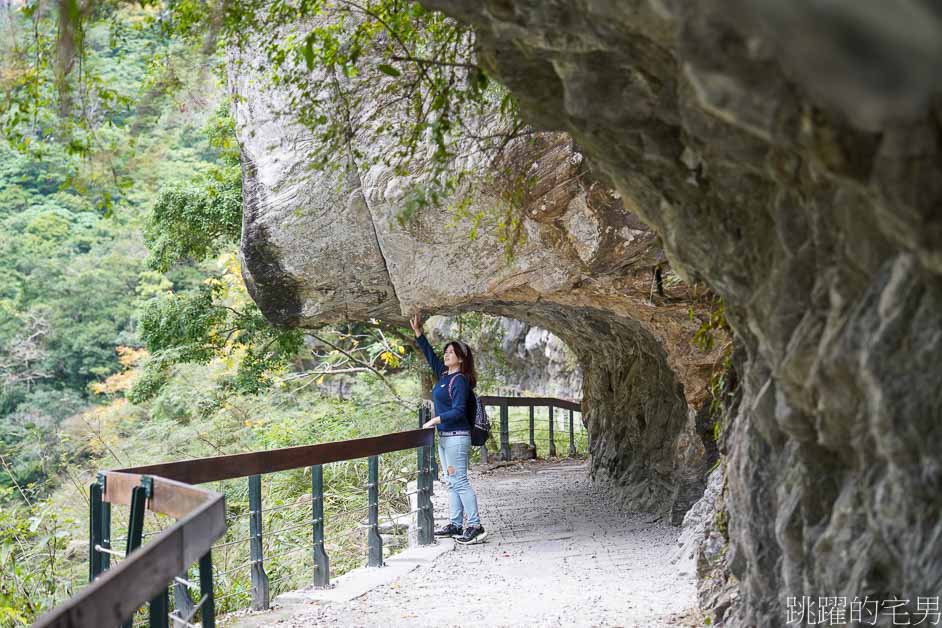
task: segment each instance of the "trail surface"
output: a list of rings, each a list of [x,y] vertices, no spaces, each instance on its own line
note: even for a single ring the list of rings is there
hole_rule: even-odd
[[[702,626],[695,610],[695,582],[690,561],[670,562],[676,553],[679,530],[649,515],[627,513],[616,508],[608,489],[590,483],[584,462],[531,462],[472,473],[472,483],[478,494],[482,520],[488,534],[484,544],[454,547],[430,563],[348,602],[314,602],[293,608],[291,616],[272,617],[270,623],[258,615],[256,626],[303,628],[314,626],[645,626]],[[435,484],[436,523],[447,519],[447,493],[443,485]]]

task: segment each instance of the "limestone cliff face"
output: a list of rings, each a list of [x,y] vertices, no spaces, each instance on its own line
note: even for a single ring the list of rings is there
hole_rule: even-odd
[[[783,625],[785,596],[934,596],[942,585],[942,457],[936,445],[942,435],[942,163],[940,156],[942,16],[938,3],[920,1],[879,3],[748,0],[691,2],[664,0],[613,2],[503,0],[478,3],[430,0],[426,3],[475,26],[483,62],[521,99],[528,117],[545,128],[568,131],[629,207],[661,234],[670,258],[692,275],[702,277],[725,298],[730,319],[747,352],[743,402],[728,432],[727,502],[730,565],[742,588],[727,621],[742,626]]]
[[[575,354],[561,339],[547,330],[513,319],[501,317],[494,319],[492,324],[468,338],[455,318],[434,316],[426,322],[425,329],[431,341],[441,343],[458,338],[469,342],[476,351],[475,360],[480,372],[482,368],[495,382],[491,388],[478,386],[481,394],[500,394],[499,390],[507,389],[515,394],[527,394],[575,400],[581,400],[583,375]]]
[[[584,158],[565,134],[542,134],[514,149],[509,156],[537,181],[522,203],[522,235],[508,259],[498,231],[486,220],[472,240],[470,219],[459,220],[448,206],[425,209],[403,225],[397,220],[412,180],[383,165],[362,165],[391,148],[368,137],[354,137],[355,149],[368,157],[355,163],[338,154],[336,171],[311,170],[305,147],[316,141],[310,132],[280,111],[287,95],[269,87],[253,71],[252,52],[231,58],[231,88],[235,93],[237,129],[242,147],[245,199],[242,246],[243,272],[248,288],[266,316],[280,324],[306,326],[334,320],[376,318],[402,323],[416,310],[443,313],[481,311],[520,320],[552,332],[575,352],[584,376],[585,419],[593,437],[593,472],[624,487],[625,500],[635,506],[681,516],[704,487],[707,467],[706,444],[694,428],[688,403],[702,403],[707,375],[717,356],[700,354],[689,342],[699,324],[688,319],[689,294],[683,285],[668,289],[667,296],[651,300],[652,268],[665,260],[656,235],[628,209],[616,191],[598,184],[587,169]],[[481,184],[461,192],[473,200],[467,214],[499,212],[503,202],[494,186]],[[410,170],[421,173],[423,162],[419,157]]]
[[[678,341],[693,332],[682,304],[649,305],[647,297],[657,233],[675,270],[705,281],[725,299],[729,319],[745,352],[742,401],[725,434],[727,460],[721,531],[729,540],[729,551],[710,551],[735,574],[737,604],[713,603],[718,619],[735,626],[783,626],[786,596],[930,596],[942,589],[942,457],[936,445],[942,436],[942,140],[939,60],[942,49],[942,10],[927,1],[874,3],[749,0],[728,1],[425,0],[477,29],[480,60],[520,98],[527,118],[547,130],[566,131],[577,146],[551,135],[532,159],[544,184],[525,207],[527,239],[511,263],[502,260],[493,234],[469,242],[463,229],[449,229],[447,208],[427,212],[406,229],[393,220],[404,182],[380,168],[339,176],[304,169],[305,132],[271,114],[278,95],[251,85],[248,75],[234,77],[245,166],[246,199],[243,250],[246,278],[261,307],[272,320],[300,326],[343,317],[402,319],[419,306],[447,311],[480,310],[524,320],[554,332],[576,352],[583,374],[595,473],[621,482],[632,505],[665,510],[706,474],[688,403],[702,388],[705,361]],[[590,179],[583,155],[614,194]],[[479,206],[497,202],[482,189]]]

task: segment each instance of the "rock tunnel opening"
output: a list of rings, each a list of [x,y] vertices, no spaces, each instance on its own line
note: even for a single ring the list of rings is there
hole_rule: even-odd
[[[708,452],[715,447],[712,431],[696,430],[696,413],[689,408],[682,383],[669,363],[668,357],[658,338],[639,321],[597,308],[555,303],[546,299],[526,303],[494,300],[455,307],[453,312],[479,312],[513,319],[547,330],[561,339],[576,357],[583,376],[582,384],[583,420],[589,435],[590,470],[593,480],[611,484],[625,508],[669,515],[672,523],[680,524],[687,510],[702,495],[711,462]]]

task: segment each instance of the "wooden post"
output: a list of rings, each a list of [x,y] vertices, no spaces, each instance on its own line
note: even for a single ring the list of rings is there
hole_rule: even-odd
[[[368,567],[383,567],[383,542],[378,530],[378,501],[379,497],[378,484],[378,476],[379,456],[370,456],[368,460],[368,513],[369,518],[368,543]]]
[[[548,457],[556,457],[557,454],[554,439],[554,407],[551,405],[548,406],[549,416],[549,444]]]
[[[329,558],[324,547],[324,519],[323,496],[323,465],[313,465],[311,469],[312,481],[312,507],[314,575],[313,582],[314,586],[324,588],[329,586],[330,576]]]
[[[267,610],[270,606],[270,594],[269,579],[264,568],[262,520],[262,501],[261,478],[260,474],[248,477],[249,501],[250,544],[252,595],[252,610]]]

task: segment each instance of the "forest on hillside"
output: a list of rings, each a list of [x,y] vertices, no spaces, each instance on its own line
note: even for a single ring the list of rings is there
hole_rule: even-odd
[[[5,140],[0,149],[0,626],[23,626],[76,591],[87,581],[87,491],[97,469],[349,438],[414,427],[418,405],[417,359],[404,331],[381,323],[331,326],[305,333],[269,326],[245,291],[237,255],[242,203],[239,157],[227,95],[222,43],[187,31],[187,2],[168,5],[103,3],[83,12],[70,42],[76,52],[65,86],[57,57],[62,48],[64,3],[4,3],[0,11],[0,87],[4,94],[0,115]],[[289,503],[305,493],[305,478],[285,473],[266,487],[274,503]],[[340,469],[330,479],[338,503],[360,482],[355,469]],[[246,573],[235,573],[224,583],[238,593],[220,609],[237,608],[247,600]],[[467,338],[493,327],[493,321],[478,314],[459,319]],[[288,560],[271,568],[287,587],[304,569]],[[360,560],[351,544],[348,554],[336,546],[335,566],[341,571]],[[244,485],[218,486],[235,505],[246,500]]]

